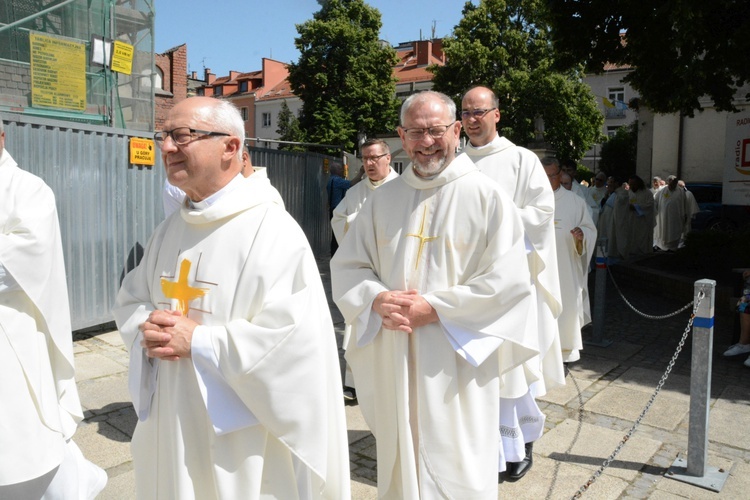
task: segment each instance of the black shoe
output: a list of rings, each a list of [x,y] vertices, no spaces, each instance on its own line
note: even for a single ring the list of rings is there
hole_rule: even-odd
[[[343,392],[344,398],[344,405],[357,405],[357,400],[356,391],[353,387],[344,386]]]
[[[533,442],[525,444],[525,458],[520,462],[511,462],[507,463],[507,472],[509,479],[516,481],[521,479],[532,468],[533,462]]]

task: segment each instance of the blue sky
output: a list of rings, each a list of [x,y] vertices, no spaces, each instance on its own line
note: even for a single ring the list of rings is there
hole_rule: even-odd
[[[207,67],[218,76],[228,75],[230,69],[243,72],[261,70],[261,58],[268,57],[284,62],[296,61],[299,55],[294,46],[294,39],[298,34],[294,26],[312,18],[313,13],[321,9],[317,0],[214,0],[209,2],[194,0],[156,0],[155,51],[159,53],[187,42],[188,56],[188,70],[203,75],[203,68]],[[465,0],[369,0],[368,4],[381,10],[383,26],[379,36],[392,44],[419,39],[421,30],[422,38],[430,38],[434,22],[436,38],[449,35],[460,19]],[[480,0],[471,0],[476,6]]]

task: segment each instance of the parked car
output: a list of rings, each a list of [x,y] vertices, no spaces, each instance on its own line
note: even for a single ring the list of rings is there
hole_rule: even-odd
[[[721,183],[709,182],[687,182],[686,187],[693,194],[700,209],[698,213],[694,214],[690,224],[693,231],[726,231],[744,227],[750,225],[750,206],[722,205],[722,193],[723,187]]]

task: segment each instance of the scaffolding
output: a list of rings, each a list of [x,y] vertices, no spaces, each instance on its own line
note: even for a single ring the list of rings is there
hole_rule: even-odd
[[[152,131],[154,122],[154,72],[154,8],[152,0],[3,0],[0,4],[0,111],[136,130]],[[60,65],[59,59],[67,56],[66,45],[77,51],[75,59],[80,65],[62,69],[69,74],[64,77],[75,82],[70,85],[77,98],[78,106],[67,106],[65,89],[59,91],[61,98],[54,94],[47,103],[34,98],[47,82],[46,75],[32,72],[38,45],[34,45],[41,34],[43,39],[60,40],[61,51],[44,53],[42,59]],[[108,44],[118,41],[133,47],[131,73],[112,70],[109,60],[102,64],[96,64],[92,59],[92,46],[98,38]],[[51,81],[52,94],[65,84]]]

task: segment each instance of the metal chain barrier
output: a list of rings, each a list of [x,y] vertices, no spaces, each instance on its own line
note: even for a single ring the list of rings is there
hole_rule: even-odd
[[[677,315],[683,312],[689,308],[693,305],[694,301],[691,301],[687,304],[678,310],[674,312],[664,315],[657,316],[655,315],[649,315],[640,311],[633,306],[628,300],[620,289],[615,280],[612,274],[610,266],[607,266],[607,270],[610,277],[616,289],[620,296],[627,305],[636,313],[645,318],[655,320],[667,319]]]
[[[705,296],[705,292],[701,290],[698,295],[698,300],[688,321],[687,326],[673,356],[670,361],[665,372],[658,383],[650,399],[630,429],[622,439],[611,455],[605,460],[599,468],[589,479],[571,498],[576,499],[580,498],[587,490],[601,475],[606,468],[610,465],[633,434],[650,409],[658,394],[662,388],[675,364],[676,361],[684,346],[686,340],[692,328],[693,322],[700,303]]]

